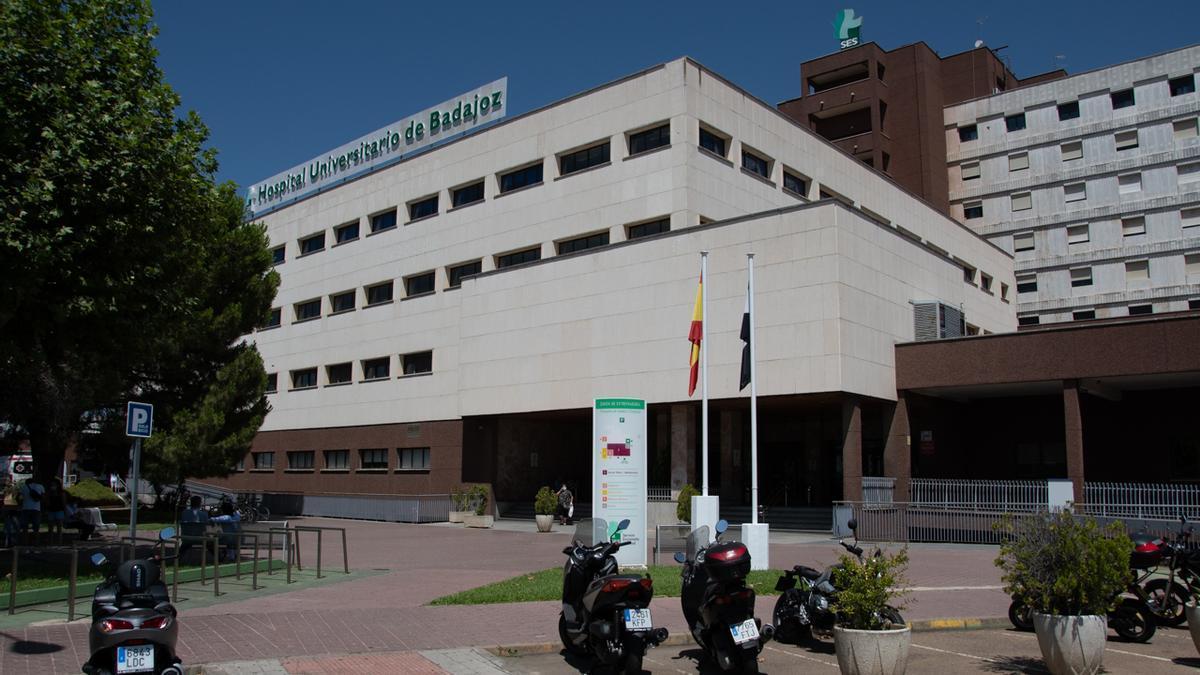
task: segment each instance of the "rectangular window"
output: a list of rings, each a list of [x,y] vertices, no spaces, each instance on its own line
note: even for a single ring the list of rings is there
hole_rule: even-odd
[[[1173,132],[1175,140],[1184,140],[1197,137],[1198,133],[1198,118],[1191,118],[1189,119],[1173,121]]]
[[[401,355],[401,364],[404,375],[412,375],[432,372],[432,351],[419,352]]]
[[[964,282],[968,284],[974,285],[975,279],[976,269],[969,267],[963,267]]]
[[[1021,233],[1013,235],[1013,242],[1014,252],[1031,251],[1035,249],[1035,239],[1033,233]]]
[[[1200,298],[1192,298],[1194,299],[1189,299],[1188,304],[1188,310],[1200,310]]]
[[[979,162],[973,162],[971,163],[965,163],[960,166],[961,178],[963,181],[972,180],[980,178],[980,166]]]
[[[393,281],[388,281],[372,286],[366,287],[366,301],[367,306],[379,305],[393,301]]]
[[[285,262],[285,245],[281,245],[271,249],[272,259],[272,265],[278,265]]]
[[[1064,185],[1064,201],[1068,203],[1085,200],[1087,196],[1086,191],[1086,183],[1081,182],[1077,183]]]
[[[700,147],[723,158],[726,157],[726,139],[702,127],[699,129],[699,143]]]
[[[977,201],[975,202],[969,202],[964,204],[964,219],[975,219],[983,217],[983,205],[981,201]]]
[[[1026,119],[1024,113],[1019,113],[1014,115],[1006,116],[1005,119],[1006,128],[1008,132],[1014,132],[1026,129]]]
[[[742,168],[747,171],[765,178],[769,179],[770,170],[769,161],[753,153],[743,149],[742,154]]]
[[[972,124],[972,125],[963,126],[958,128],[959,141],[963,143],[978,140],[978,134],[977,125]]]
[[[360,469],[365,470],[376,470],[388,468],[388,451],[385,447],[380,449],[360,449]]]
[[[596,166],[610,163],[610,142],[606,141],[597,145],[559,156],[560,174],[564,176]]]
[[[1080,117],[1080,108],[1078,100],[1057,105],[1058,117],[1060,121],[1066,121]]]
[[[274,452],[256,452],[252,454],[254,470],[274,470]]]
[[[1063,162],[1081,159],[1083,156],[1083,150],[1082,141],[1075,141],[1064,143],[1060,147]]]
[[[339,226],[334,229],[336,244],[340,244],[355,240],[359,238],[359,223],[358,220]]]
[[[539,162],[501,175],[499,182],[501,194],[543,183],[543,162]]]
[[[1112,108],[1115,110],[1130,107],[1135,105],[1135,96],[1133,88],[1111,93]]]
[[[430,469],[430,448],[404,448],[398,450],[399,470],[426,470]]]
[[[535,247],[529,249],[497,256],[496,261],[496,265],[497,269],[505,268],[528,263],[540,260],[541,247]]]
[[[390,357],[382,357],[378,358],[362,360],[363,381],[381,380],[390,377]]]
[[[282,309],[279,307],[274,307],[270,309],[266,323],[263,328],[278,328],[281,324]]]
[[[356,305],[356,290],[350,290],[330,296],[332,311],[331,312],[335,314],[354,310]]]
[[[1122,234],[1126,237],[1138,235],[1142,235],[1146,233],[1145,220],[1143,216],[1133,217],[1121,219]]]
[[[1153,314],[1153,305],[1149,304],[1145,304],[1141,305],[1131,305],[1128,309],[1129,316],[1144,315],[1148,315]]]
[[[1180,165],[1177,167],[1178,177],[1178,182],[1180,185],[1194,183],[1200,181],[1200,161],[1195,163]]]
[[[292,389],[300,389],[315,388],[317,385],[317,367],[302,369],[291,371]]]
[[[352,363],[348,362],[326,366],[327,380],[328,385],[333,385],[348,384],[352,382]]]
[[[288,470],[295,471],[311,471],[314,467],[315,451],[287,451]]]
[[[430,271],[425,273],[410,276],[404,279],[407,298],[423,294],[435,292],[435,271]]]
[[[455,208],[482,201],[484,200],[484,180],[457,188],[451,190],[452,204]]]
[[[371,232],[375,233],[395,228],[397,224],[397,211],[394,209],[387,212],[375,215],[371,217]]]
[[[558,242],[557,247],[558,254],[561,255],[608,245],[609,241],[609,233],[606,231],[564,241]]]
[[[1004,283],[1000,283],[1000,296],[1001,300],[1007,302],[1009,299],[1009,286]]]
[[[1195,79],[1193,74],[1188,75],[1175,78],[1169,80],[1169,90],[1172,97],[1195,93]]]
[[[325,232],[323,231],[305,238],[299,241],[300,249],[300,255],[303,256],[324,250],[325,246]]]
[[[668,123],[651,129],[628,135],[629,155],[634,156],[670,144],[670,124]]]
[[[1092,285],[1092,271],[1090,267],[1070,269],[1071,287],[1083,287]]]
[[[1029,160],[1028,153],[1019,153],[1008,156],[1009,171],[1014,172],[1029,169]]]
[[[1035,326],[1040,324],[1040,317],[1036,315],[1030,315],[1026,316],[1018,316],[1018,326]]]
[[[267,382],[265,392],[268,393],[276,393],[278,390],[278,373],[267,373]]]
[[[438,214],[438,201],[439,195],[435,195],[409,203],[408,206],[410,222]]]
[[[321,316],[321,301],[320,298],[298,303],[294,306],[295,316],[295,321],[300,322],[317,318]]]
[[[1187,277],[1191,277],[1200,276],[1200,253],[1185,254],[1185,273]]]
[[[1117,152],[1118,151],[1138,148],[1138,133],[1136,129],[1122,132],[1115,134],[1115,144]]]
[[[1032,208],[1032,204],[1031,193],[1026,192],[1012,195],[1011,198],[1011,210],[1015,212],[1018,211],[1028,210]]]
[[[662,233],[670,231],[670,218],[662,218],[654,221],[632,225],[628,227],[627,239],[634,239]]]
[[[1200,227],[1200,208],[1191,208],[1189,209],[1184,209],[1180,211],[1181,227],[1183,228]]]
[[[1017,288],[1018,294],[1027,293],[1032,293],[1037,292],[1038,288],[1037,278],[1036,274],[1016,276]]]
[[[1149,280],[1149,260],[1141,260],[1139,261],[1129,261],[1125,262],[1126,280],[1128,282],[1145,281]]]
[[[807,197],[809,187],[809,183],[808,179],[788,171],[784,169],[783,174],[783,189],[797,196],[803,197]]]
[[[1071,245],[1086,243],[1090,242],[1090,233],[1089,224],[1084,224],[1067,227],[1067,236],[1068,244]]]
[[[326,450],[324,453],[325,470],[349,470],[349,450]]]
[[[992,288],[993,278],[989,275],[981,272],[980,277],[980,288],[984,291],[990,293],[992,292]]]
[[[464,277],[480,273],[482,269],[482,265],[480,260],[475,261],[448,267],[448,278],[450,287],[459,287]]]
[[[1136,173],[1118,176],[1118,184],[1119,194],[1127,194],[1141,191],[1141,177],[1140,173]]]
[[[1095,310],[1079,310],[1072,313],[1072,318],[1077,321],[1084,320],[1091,320],[1096,318]]]

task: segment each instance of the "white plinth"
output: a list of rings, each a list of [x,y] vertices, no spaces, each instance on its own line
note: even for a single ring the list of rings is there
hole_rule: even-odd
[[[769,570],[769,525],[765,523],[752,524],[744,523],[741,527],[741,540],[747,547],[751,556],[751,570]]]
[[[715,534],[716,523],[719,518],[719,497],[712,495],[708,496],[691,496],[691,522],[693,529],[706,525],[709,529],[708,543],[712,541]]]

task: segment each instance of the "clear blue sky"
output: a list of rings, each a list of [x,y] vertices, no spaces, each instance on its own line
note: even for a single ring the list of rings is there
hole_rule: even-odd
[[[518,114],[679,56],[688,55],[771,104],[800,95],[799,63],[838,49],[831,22],[840,8],[851,7],[864,19],[863,38],[887,49],[922,40],[943,56],[971,48],[977,37],[1001,51],[1021,78],[1062,65],[1074,73],[1200,42],[1200,2],[1024,1],[1001,3],[794,0],[788,3],[624,0],[585,3],[565,1],[447,2],[308,2],[264,0],[191,2],[156,0],[159,63],[187,109],[196,110],[211,129],[211,144],[220,151],[221,179],[235,180],[242,189],[371,131],[499,77],[509,76],[509,115]]]

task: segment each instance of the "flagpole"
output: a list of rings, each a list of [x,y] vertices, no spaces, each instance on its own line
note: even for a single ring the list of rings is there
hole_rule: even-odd
[[[708,459],[709,452],[708,435],[708,377],[707,358],[708,340],[707,331],[708,327],[706,314],[707,300],[707,288],[709,281],[707,271],[707,263],[708,251],[701,251],[701,314],[702,340],[700,346],[702,393],[702,496],[709,496],[709,482]]]
[[[754,292],[754,253],[748,253],[748,299],[749,321],[750,369],[750,411],[751,439],[751,472],[752,524],[757,524],[759,508],[757,439],[756,362]]]

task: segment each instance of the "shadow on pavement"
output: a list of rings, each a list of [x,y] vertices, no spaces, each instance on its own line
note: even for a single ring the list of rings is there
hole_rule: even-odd
[[[1173,663],[1194,668],[1200,668],[1200,658],[1181,658],[1172,659]]]
[[[993,656],[992,661],[981,664],[984,669],[991,672],[1004,673],[1049,673],[1042,660],[1038,658],[1005,656]]]
[[[48,654],[61,651],[65,648],[61,644],[16,639],[12,636],[6,633],[0,633],[4,637],[12,641],[9,650],[14,653],[24,655],[33,655]]]

